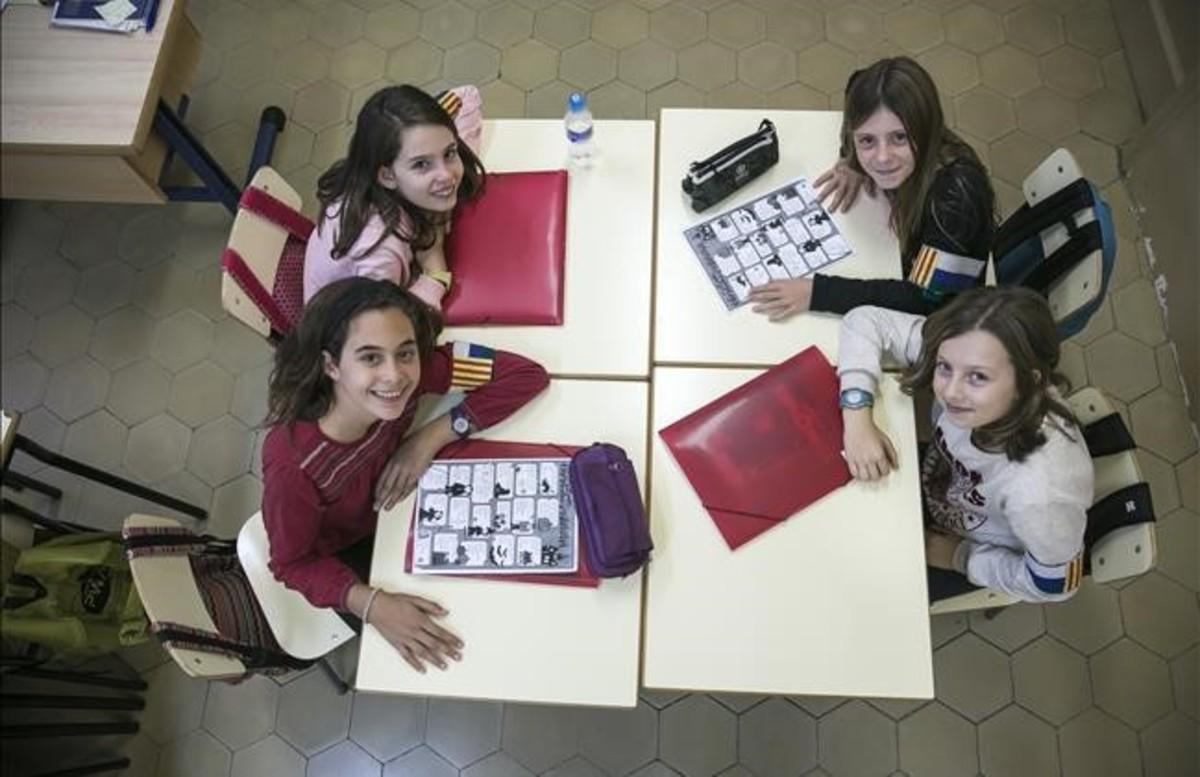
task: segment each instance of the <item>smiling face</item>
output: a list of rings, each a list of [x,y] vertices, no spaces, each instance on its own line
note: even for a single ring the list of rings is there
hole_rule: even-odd
[[[332,408],[322,421],[322,429],[341,441],[357,439],[375,420],[394,420],[402,414],[420,379],[420,359],[413,324],[401,310],[393,307],[362,312],[351,321],[345,345],[336,360],[329,352],[324,353],[325,373],[333,383],[334,397]]]
[[[430,212],[439,213],[451,211],[457,202],[458,188],[464,173],[463,163],[458,151],[458,144],[452,131],[446,127],[434,124],[420,124],[401,130],[400,152],[390,165],[379,168],[378,181],[383,187],[397,192],[413,205]]]
[[[939,347],[932,385],[934,393],[946,412],[950,423],[965,429],[976,429],[1000,419],[1010,411],[1017,397],[1016,373],[1010,358],[1000,340],[990,333],[982,330],[972,330],[961,335],[944,340]]]
[[[900,118],[888,108],[881,106],[865,121],[853,130],[853,141],[858,163],[881,190],[892,190],[899,188],[913,172],[916,166],[915,149]]]

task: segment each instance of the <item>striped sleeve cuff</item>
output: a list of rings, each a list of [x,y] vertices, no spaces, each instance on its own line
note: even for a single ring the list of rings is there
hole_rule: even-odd
[[[495,355],[494,350],[485,346],[464,342],[455,342],[453,348],[453,358],[451,382],[451,390],[471,391],[489,382],[492,377]]]

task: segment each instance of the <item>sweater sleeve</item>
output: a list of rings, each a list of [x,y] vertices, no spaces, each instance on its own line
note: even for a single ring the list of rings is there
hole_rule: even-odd
[[[928,315],[938,308],[938,304],[926,297],[921,287],[906,280],[882,279],[856,279],[818,274],[813,275],[813,284],[810,306],[810,311],[843,314],[857,307],[870,305],[920,315]]]
[[[477,154],[480,150],[483,122],[483,101],[478,88],[472,85],[463,85],[450,90],[461,99],[461,104],[454,118],[455,126],[460,138]]]
[[[289,588],[298,591],[315,607],[342,608],[347,590],[358,580],[355,573],[335,556],[323,555],[316,551],[316,542],[323,516],[323,510],[314,484],[292,461],[264,461],[263,519],[270,546],[269,566],[275,577]]]
[[[881,373],[881,360],[884,353],[905,367],[916,361],[920,354],[922,329],[925,318],[878,307],[859,307],[850,311],[841,321],[839,340],[838,372],[842,389],[857,388],[875,393]]]
[[[541,365],[520,355],[466,342],[453,342],[437,347],[422,368],[421,392],[442,394],[452,391],[469,392],[462,406],[477,429],[487,428],[506,418],[529,402],[549,384],[549,377]]]

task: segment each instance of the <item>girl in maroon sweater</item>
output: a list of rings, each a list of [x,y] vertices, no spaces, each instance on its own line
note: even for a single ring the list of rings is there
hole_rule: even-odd
[[[532,399],[549,383],[543,367],[522,357],[463,342],[434,347],[441,323],[423,303],[391,282],[351,277],[327,285],[310,300],[299,323],[278,348],[269,387],[267,424],[271,427],[263,446],[263,515],[270,542],[270,566],[277,579],[301,593],[315,606],[337,608],[375,626],[413,667],[423,672],[425,660],[445,669],[445,656],[458,660],[463,642],[433,620],[447,612],[434,602],[419,597],[371,588],[340,555],[353,546],[369,547],[380,509],[388,509],[413,489],[435,455],[443,446],[502,420]],[[469,392],[458,407],[410,432],[419,396],[429,393],[443,394],[455,389]]]

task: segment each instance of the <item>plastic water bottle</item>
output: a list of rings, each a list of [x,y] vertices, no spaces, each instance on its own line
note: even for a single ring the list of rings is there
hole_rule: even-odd
[[[593,119],[585,95],[577,91],[570,94],[567,101],[567,111],[564,118],[564,122],[568,144],[568,155],[571,162],[581,167],[591,166],[593,152]]]

